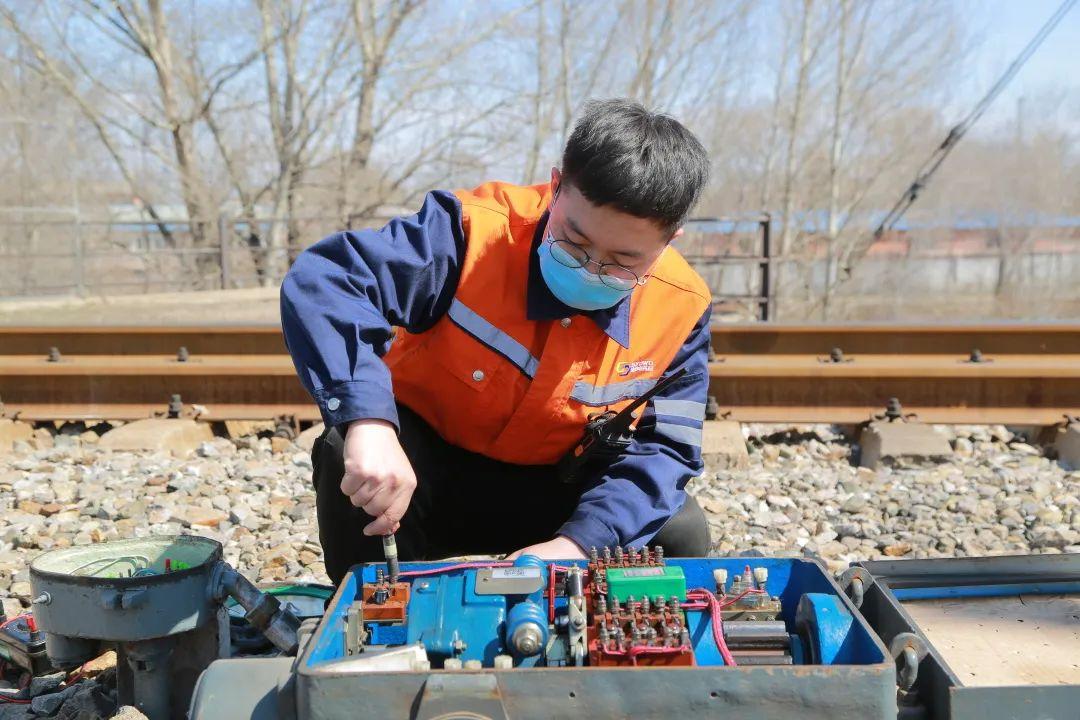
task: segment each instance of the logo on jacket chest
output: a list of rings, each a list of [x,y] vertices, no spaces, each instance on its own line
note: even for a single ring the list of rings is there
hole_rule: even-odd
[[[618,375],[624,377],[634,373],[647,372],[654,371],[655,365],[652,360],[639,360],[641,361],[623,362],[619,363],[616,368]]]

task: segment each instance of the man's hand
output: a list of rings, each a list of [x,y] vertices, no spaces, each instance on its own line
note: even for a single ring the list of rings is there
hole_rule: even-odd
[[[410,502],[417,483],[415,473],[399,442],[393,425],[383,420],[366,419],[352,422],[348,427],[344,443],[344,474],[340,488],[349,497],[353,505],[361,508],[375,519],[362,529],[365,535],[383,535],[397,531]]]
[[[586,559],[586,554],[575,542],[563,536],[558,536],[553,539],[545,542],[526,547],[507,556],[505,560],[512,561],[523,555],[533,555],[546,560],[569,559]]]

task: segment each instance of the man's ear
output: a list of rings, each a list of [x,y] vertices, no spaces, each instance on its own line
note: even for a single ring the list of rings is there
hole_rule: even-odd
[[[560,170],[556,167],[552,167],[551,171],[550,186],[553,197],[558,191],[562,181]]]
[[[671,237],[668,242],[671,242],[680,237],[684,234],[684,228],[680,227],[675,231]]]

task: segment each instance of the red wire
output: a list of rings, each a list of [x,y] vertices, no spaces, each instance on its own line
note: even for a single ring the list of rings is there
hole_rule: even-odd
[[[604,648],[600,648],[601,652],[607,655],[618,656],[629,656],[632,665],[637,665],[636,660],[637,656],[647,654],[656,655],[679,654],[689,652],[690,648],[686,646],[668,647],[633,646],[629,651],[611,650]]]
[[[412,577],[442,573],[461,569],[482,568],[495,568],[512,566],[513,562],[494,561],[490,562],[486,561],[476,561],[472,562],[464,562],[433,569],[408,571],[399,573],[399,577]],[[556,565],[552,565],[556,571],[568,571],[569,567]]]
[[[0,630],[20,620],[32,617],[32,613],[25,613],[9,619],[0,625]]]
[[[758,589],[752,588],[745,590],[733,598],[727,599],[722,603],[720,605],[721,608],[726,608],[734,604],[748,595],[753,594],[761,594],[765,591]]]
[[[555,579],[556,565],[552,562],[549,566],[549,580],[548,589],[549,611],[549,623],[554,623],[555,619],[555,597],[556,587]]]
[[[691,599],[704,599],[708,601],[711,619],[711,627],[714,641],[726,665],[735,668],[737,665],[727,646],[723,635],[722,606],[714,594],[705,588],[698,588],[687,593],[687,597]],[[746,592],[731,601],[733,603],[750,591]]]
[[[494,568],[511,566],[514,563],[506,562],[465,562],[437,568],[424,570],[418,570],[403,572],[399,573],[398,577],[415,577],[436,574],[464,569],[479,568]]]

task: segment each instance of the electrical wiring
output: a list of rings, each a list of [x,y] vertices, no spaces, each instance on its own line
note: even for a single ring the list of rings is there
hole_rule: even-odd
[[[697,600],[705,600],[710,612],[711,626],[714,641],[726,665],[733,668],[737,665],[725,641],[723,631],[723,622],[721,612],[723,607],[735,602],[740,598],[751,591],[746,591],[735,598],[722,605],[713,592],[703,588],[698,588],[687,592],[688,599]]]
[[[601,648],[601,652],[606,655],[613,656],[629,657],[631,664],[637,666],[636,657],[643,655],[672,655],[690,652],[691,648],[687,646],[669,647],[658,647],[636,646],[626,651]]]
[[[467,569],[510,567],[514,563],[506,562],[464,562],[438,568],[423,570],[417,570],[400,572],[398,578],[409,577],[416,577],[432,575]]]

